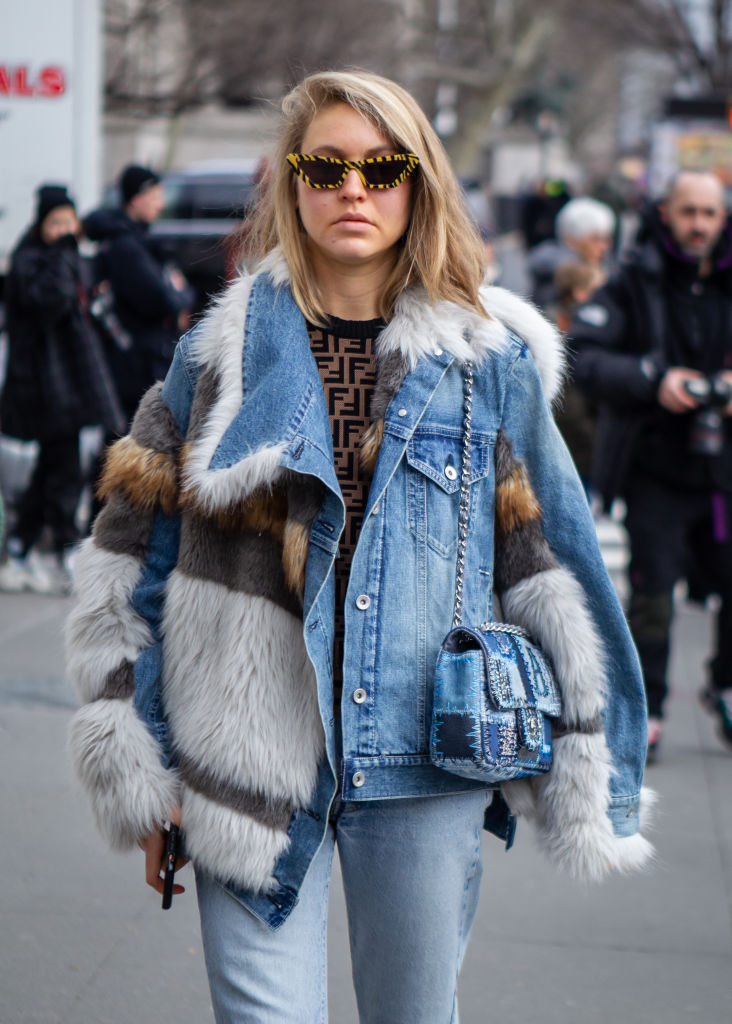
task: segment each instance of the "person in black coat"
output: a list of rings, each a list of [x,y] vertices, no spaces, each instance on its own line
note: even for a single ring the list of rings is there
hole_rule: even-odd
[[[156,252],[149,235],[149,227],[159,217],[164,205],[163,189],[159,178],[151,169],[131,164],[120,174],[119,187],[122,206],[118,209],[101,208],[84,218],[84,231],[89,239],[100,243],[96,264],[96,279],[112,290],[116,315],[129,340],[126,345],[108,344],[109,357],[118,390],[127,416],[130,421],[143,395],[152,384],[166,375],[179,334],[187,325],[187,312],[193,304],[194,293],[179,270],[169,264]]]
[[[77,248],[78,222],[73,201],[63,185],[44,185],[38,189],[36,218],[13,252],[6,287],[6,305],[9,348],[7,371],[0,403],[0,427],[5,435],[39,443],[39,454],[29,485],[18,502],[15,524],[7,542],[8,560],[0,568],[0,589],[49,591],[69,588],[63,559],[78,539],[75,516],[83,485],[79,451],[79,430],[84,425],[102,425],[106,431],[123,431],[125,421],[99,338],[88,315],[87,270]],[[55,558],[50,570],[28,556],[47,529]]]
[[[716,714],[723,738],[732,745],[732,229],[726,212],[722,185],[712,174],[684,171],[673,181],[665,201],[649,210],[632,254],[609,284],[578,310],[569,330],[576,352],[574,372],[576,383],[601,407],[592,480],[608,507],[617,494],[625,498],[631,551],[629,620],[644,671],[649,709],[649,755],[654,757],[657,749],[667,693],[666,677],[675,582],[686,577],[692,596],[720,595],[716,650],[702,695],[705,705]]]

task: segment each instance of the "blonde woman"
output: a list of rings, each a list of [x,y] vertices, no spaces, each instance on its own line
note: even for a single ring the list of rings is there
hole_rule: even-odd
[[[456,980],[479,899],[481,827],[507,836],[514,812],[535,821],[547,853],[577,875],[591,878],[645,864],[651,848],[639,830],[639,798],[645,750],[645,703],[635,653],[600,556],[581,485],[551,419],[550,404],[561,382],[561,345],[541,316],[505,291],[483,287],[483,247],[463,208],[459,188],[436,135],[414,100],[395,83],[365,73],[323,73],[307,78],[284,99],[281,138],[247,243],[259,256],[258,272],[235,281],[197,327],[180,341],[170,375],[143,400],[130,433],[109,452],[103,484],[107,503],[78,562],[78,603],[68,626],[70,670],[86,703],[72,722],[71,749],[102,829],[115,845],[144,847],[148,883],[160,892],[165,820],[180,822],[187,856],[193,861],[212,997],[218,1022],[319,1022],[327,1020],[325,937],[331,857],[337,843],[347,899],[355,987],[361,1022],[440,1024],[457,1021]],[[563,690],[564,711],[550,779],[512,784],[502,794],[434,767],[427,753],[435,655],[453,620],[465,362],[474,365],[471,504],[463,602],[465,622],[490,619],[495,592],[507,617],[528,627],[552,658]]]

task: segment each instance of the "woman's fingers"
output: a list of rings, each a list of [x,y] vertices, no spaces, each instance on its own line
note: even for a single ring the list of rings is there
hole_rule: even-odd
[[[162,875],[165,869],[165,853],[167,832],[159,829],[140,840],[139,845],[145,855],[145,871],[146,883],[157,892],[162,894],[164,881]],[[170,813],[170,823],[180,825],[181,816],[180,808],[173,808]],[[180,856],[176,860],[176,872],[188,862],[188,858]],[[173,889],[174,895],[186,891],[182,885],[175,883]]]

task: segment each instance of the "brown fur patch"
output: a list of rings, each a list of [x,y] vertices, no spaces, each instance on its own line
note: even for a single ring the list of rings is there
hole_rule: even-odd
[[[541,519],[541,508],[532,488],[524,466],[517,462],[511,474],[496,487],[495,513],[496,521],[496,530],[499,537],[505,536],[528,522]]]
[[[288,520],[284,529],[282,561],[286,584],[291,590],[300,596],[304,595],[305,579],[305,570],[308,551],[310,527],[292,520]]]
[[[177,507],[178,485],[177,465],[173,457],[143,446],[128,435],[111,445],[107,450],[103,472],[97,490],[99,498],[105,499],[115,492],[121,493],[139,510],[149,512],[160,506],[166,515],[171,515]]]
[[[381,444],[383,439],[384,425],[383,419],[378,419],[370,424],[362,436],[359,443],[360,448],[359,463],[362,471],[367,475],[373,475],[376,465]]]
[[[181,508],[193,511],[207,519],[220,530],[242,533],[244,532],[269,533],[275,541],[282,544],[287,514],[287,496],[285,488],[277,485],[271,488],[263,486],[254,491],[243,501],[223,507],[203,510],[196,498],[196,490],[190,487],[183,491],[180,501]]]

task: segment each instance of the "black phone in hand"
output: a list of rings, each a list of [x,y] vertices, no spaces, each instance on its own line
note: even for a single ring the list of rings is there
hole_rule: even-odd
[[[179,852],[180,832],[178,825],[172,824],[166,834],[164,882],[162,900],[162,909],[167,910],[172,905],[175,868]]]

